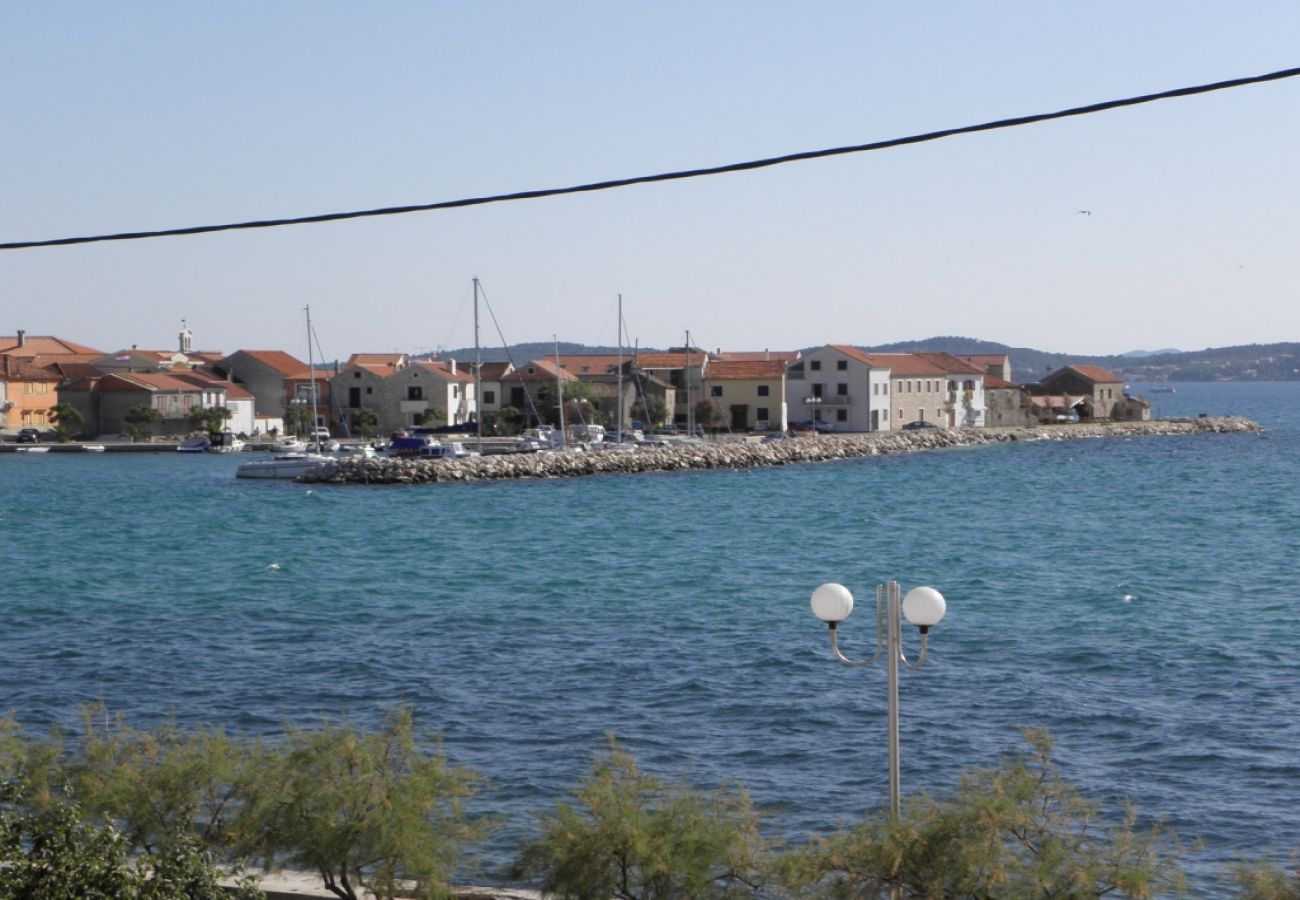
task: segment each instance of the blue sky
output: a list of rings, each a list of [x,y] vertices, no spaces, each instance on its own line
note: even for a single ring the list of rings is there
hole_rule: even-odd
[[[0,168],[0,242],[151,229],[417,203],[623,177],[874,140],[1299,66],[1300,3],[1142,2],[717,2],[57,3],[10,0],[0,6]],[[172,346],[182,317],[203,349],[281,348],[305,357],[301,307],[308,303],[327,356],[471,345],[470,278],[479,276],[506,339],[615,343],[615,298],[622,293],[629,332],[645,346],[680,344],[687,329],[700,346],[779,350],[835,342],[870,344],[950,333],[1078,354],[1300,340],[1297,142],[1300,78],[1053,123],[727,176],[463,210],[261,231],[0,253],[0,333],[54,334],[105,349]],[[486,318],[483,344],[500,342]]]

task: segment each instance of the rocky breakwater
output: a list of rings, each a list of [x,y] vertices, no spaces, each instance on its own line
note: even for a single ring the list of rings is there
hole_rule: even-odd
[[[1263,430],[1255,423],[1236,417],[1063,425],[1028,428],[932,429],[847,435],[825,435],[766,442],[742,440],[648,447],[631,452],[611,451],[515,454],[452,460],[429,460],[393,458],[347,459],[325,464],[299,479],[305,482],[335,484],[420,484],[530,478],[561,478],[608,474],[626,474],[716,469],[738,469],[808,463],[1005,442],[1214,433],[1243,433]]]

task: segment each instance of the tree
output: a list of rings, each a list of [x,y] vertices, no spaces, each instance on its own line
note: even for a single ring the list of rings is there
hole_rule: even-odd
[[[66,441],[84,422],[84,417],[76,407],[66,402],[60,402],[51,409],[51,419],[56,425],[56,433],[60,441]]]
[[[233,413],[229,408],[220,406],[208,407],[196,406],[191,409],[186,418],[188,427],[194,431],[203,431],[209,433],[216,433],[224,430],[226,422],[233,417]]]
[[[421,413],[416,414],[415,419],[415,425],[439,426],[447,422],[447,414],[445,410],[436,406],[431,406]]]
[[[379,423],[378,415],[374,411],[364,408],[360,408],[350,412],[350,426],[358,433],[366,437],[373,436]]]
[[[127,839],[110,824],[99,825],[86,821],[78,804],[66,800],[44,809],[24,808],[26,786],[20,781],[0,781],[0,900],[166,900],[251,900],[265,896],[248,880],[242,880],[234,891],[228,892],[218,884],[218,873],[210,856],[187,834],[174,835],[160,855],[132,860]]]
[[[477,779],[469,770],[449,767],[441,752],[429,756],[417,750],[410,711],[391,714],[376,733],[360,733],[348,726],[325,726],[312,732],[292,731],[282,749],[264,756],[256,780],[244,794],[237,830],[243,850],[272,864],[278,857],[319,872],[327,889],[344,900],[357,900],[364,889],[389,900],[401,889],[421,898],[449,894],[449,881],[468,843],[482,836],[486,823],[469,820],[462,803],[474,793]]]
[[[494,421],[501,434],[511,436],[519,434],[524,426],[524,416],[521,410],[512,406],[506,406],[497,412],[484,414],[484,422]]]
[[[164,421],[161,411],[150,406],[141,404],[133,406],[128,409],[124,417],[126,424],[126,432],[133,438],[140,438]]]
[[[674,898],[720,898],[752,893],[761,880],[766,849],[758,830],[758,817],[746,792],[737,788],[723,788],[711,793],[646,775],[611,739],[607,756],[596,761],[592,771],[575,792],[576,806],[564,803],[540,818],[542,834],[524,847],[516,863],[516,874],[540,879],[543,892],[577,900],[670,900]]]
[[[577,422],[584,422],[588,424],[600,424],[602,416],[597,405],[597,397],[591,386],[582,381],[565,381],[562,390],[564,402],[566,424]],[[560,390],[555,384],[544,384],[536,390],[536,402],[538,414],[545,423],[558,426],[559,422],[559,408],[558,397]]]
[[[283,419],[287,431],[293,434],[300,434],[309,432],[315,425],[315,413],[309,406],[300,404],[292,404],[287,409]]]
[[[723,426],[723,419],[716,402],[710,398],[699,400],[695,408],[695,420],[698,426],[708,429],[715,429]]]
[[[895,887],[908,896],[956,898],[1015,897],[1098,897],[1109,894],[1146,898],[1184,890],[1177,841],[1158,825],[1138,830],[1135,810],[1127,808],[1121,820],[1107,829],[1098,825],[1098,809],[1064,781],[1051,756],[1051,740],[1044,731],[1025,730],[1029,751],[1011,755],[995,770],[973,770],[964,774],[951,800],[941,802],[922,795],[911,801],[897,822],[883,815],[867,820],[850,831],[825,840],[803,857],[803,884],[815,883],[823,896],[834,898],[882,897]],[[796,863],[787,872],[800,870]]]
[[[632,418],[645,422],[648,426],[654,428],[662,425],[668,420],[668,409],[665,401],[659,397],[640,397],[632,405],[630,413]]]

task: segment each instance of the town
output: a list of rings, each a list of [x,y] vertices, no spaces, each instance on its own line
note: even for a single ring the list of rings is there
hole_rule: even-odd
[[[195,351],[192,332],[182,323],[175,349],[127,349],[105,352],[57,336],[0,335],[0,420],[7,440],[34,441],[78,438],[179,436],[203,430],[253,439],[289,435],[365,438],[422,429],[486,434],[513,435],[536,426],[609,427],[617,438],[635,433],[767,433],[792,431],[857,433],[942,427],[971,428],[1099,421],[1144,421],[1150,419],[1150,403],[1126,392],[1123,378],[1094,365],[1068,365],[1031,384],[1013,384],[1007,355],[955,355],[941,352],[877,353],[832,343],[807,351],[727,351],[685,347],[620,354],[562,354],[512,363],[418,357],[400,353],[354,353],[344,362],[311,365],[282,350]]]

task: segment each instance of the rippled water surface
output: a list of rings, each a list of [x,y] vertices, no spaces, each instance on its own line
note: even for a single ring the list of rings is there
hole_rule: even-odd
[[[1019,746],[1018,726],[1043,725],[1054,734],[1067,775],[1097,799],[1130,796],[1147,816],[1165,816],[1184,838],[1205,840],[1190,866],[1201,877],[1241,851],[1283,857],[1300,846],[1300,680],[1296,582],[1300,553],[1300,385],[1180,385],[1176,394],[1150,395],[1163,414],[1243,413],[1269,426],[1267,434],[1032,443],[766,470],[407,488],[333,488],[234,480],[232,457],[167,455],[0,455],[0,530],[8,566],[0,642],[0,705],[33,729],[73,718],[77,704],[98,699],[143,725],[170,714],[251,735],[343,716],[371,725],[396,704],[411,705],[453,758],[493,780],[480,807],[510,817],[488,861],[499,864],[535,812],[564,795],[612,732],[649,768],[702,781],[735,778],[747,784],[778,830],[794,836],[824,830],[886,801],[885,671],[845,669],[830,661],[824,627],[808,613],[807,594],[823,580],[845,581],[864,602],[885,578],[940,587],[950,612],[933,636],[930,662],[902,678],[903,790],[945,791],[961,771]],[[841,630],[848,652],[870,649],[869,616],[858,613]]]

